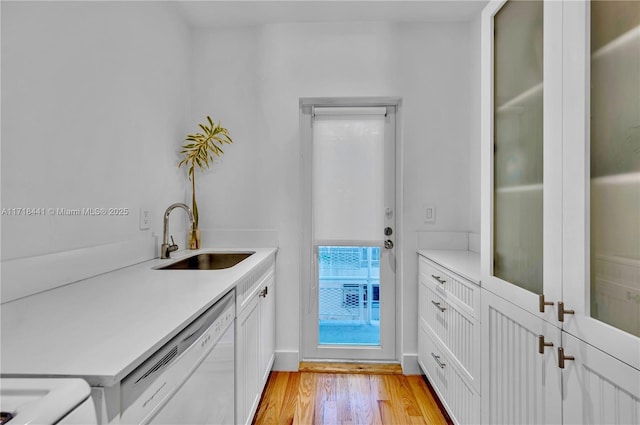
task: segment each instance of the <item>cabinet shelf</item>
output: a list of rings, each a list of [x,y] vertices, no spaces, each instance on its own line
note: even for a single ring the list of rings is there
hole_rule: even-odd
[[[518,185],[499,187],[495,189],[496,193],[519,193],[539,191],[543,190],[543,183],[534,183],[536,184],[522,185]]]
[[[628,173],[616,174],[595,177],[591,178],[591,184],[610,185],[616,185],[634,183],[640,183],[640,172],[632,172]]]
[[[543,88],[543,82],[540,83],[532,87],[497,107],[496,113],[501,114],[512,112],[521,112],[522,108],[522,103],[531,99],[538,95],[542,94]]]
[[[637,43],[640,38],[640,25],[628,31],[609,42],[592,53],[591,60],[599,59],[617,50],[617,49],[625,47],[628,44],[635,42]]]

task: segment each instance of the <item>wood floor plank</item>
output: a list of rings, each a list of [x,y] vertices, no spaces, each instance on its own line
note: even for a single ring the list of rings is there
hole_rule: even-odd
[[[448,424],[447,420],[433,394],[421,376],[386,375],[364,374],[358,369],[355,374],[340,373],[284,372],[272,372],[254,420],[256,425],[379,425],[433,425]]]
[[[390,400],[380,400],[378,403],[378,408],[380,412],[381,420],[381,424],[400,424],[402,423],[400,419],[398,419],[394,411],[394,408]]]
[[[296,406],[297,404],[298,389],[300,381],[300,374],[295,372],[286,372],[287,375],[285,396],[281,403],[280,415],[277,419],[279,425],[289,425],[293,424]]]
[[[295,411],[293,419],[293,424],[313,424],[315,413],[315,400],[316,374],[303,372],[300,375]]]
[[[271,374],[264,390],[260,406],[261,406],[254,419],[254,423],[265,424],[265,425],[278,424],[277,418],[280,416],[279,408],[285,396],[286,386],[280,382],[283,378],[278,375],[278,371]]]
[[[448,417],[443,414],[437,401],[425,382],[423,377],[419,375],[407,376],[408,382],[417,401],[417,406],[421,411],[423,416],[428,424],[443,425],[451,423]]]
[[[335,374],[330,374],[319,373],[315,374],[316,380],[315,405],[315,423],[324,423],[323,420],[326,403],[331,401],[335,401]]]
[[[338,421],[344,424],[351,424],[353,421],[348,375],[344,374],[338,374],[336,377],[336,388]]]

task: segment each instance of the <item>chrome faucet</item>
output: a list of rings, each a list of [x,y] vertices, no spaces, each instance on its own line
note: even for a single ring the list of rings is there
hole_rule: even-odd
[[[186,204],[182,203],[174,203],[168,207],[164,214],[163,235],[163,242],[161,248],[160,259],[170,259],[170,253],[178,250],[178,245],[175,244],[172,235],[171,238],[171,244],[169,244],[168,239],[168,230],[169,216],[171,212],[174,208],[179,207],[184,209],[187,213],[192,226],[194,222],[194,217],[192,211]]]

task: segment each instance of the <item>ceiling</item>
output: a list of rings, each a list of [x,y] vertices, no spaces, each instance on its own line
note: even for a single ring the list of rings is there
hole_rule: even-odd
[[[487,0],[356,0],[343,1],[339,0],[240,0],[230,1],[208,0],[182,0],[173,2],[175,6],[192,27],[210,27],[243,26],[279,23],[306,22],[346,22],[350,21],[401,22],[468,21],[477,16],[486,4]]]

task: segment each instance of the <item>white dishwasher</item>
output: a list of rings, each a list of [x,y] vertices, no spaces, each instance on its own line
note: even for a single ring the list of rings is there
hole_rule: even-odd
[[[122,410],[120,420],[121,424],[165,424],[169,425],[194,424],[231,425],[235,423],[235,291],[232,290],[132,372],[121,383],[121,406]]]

